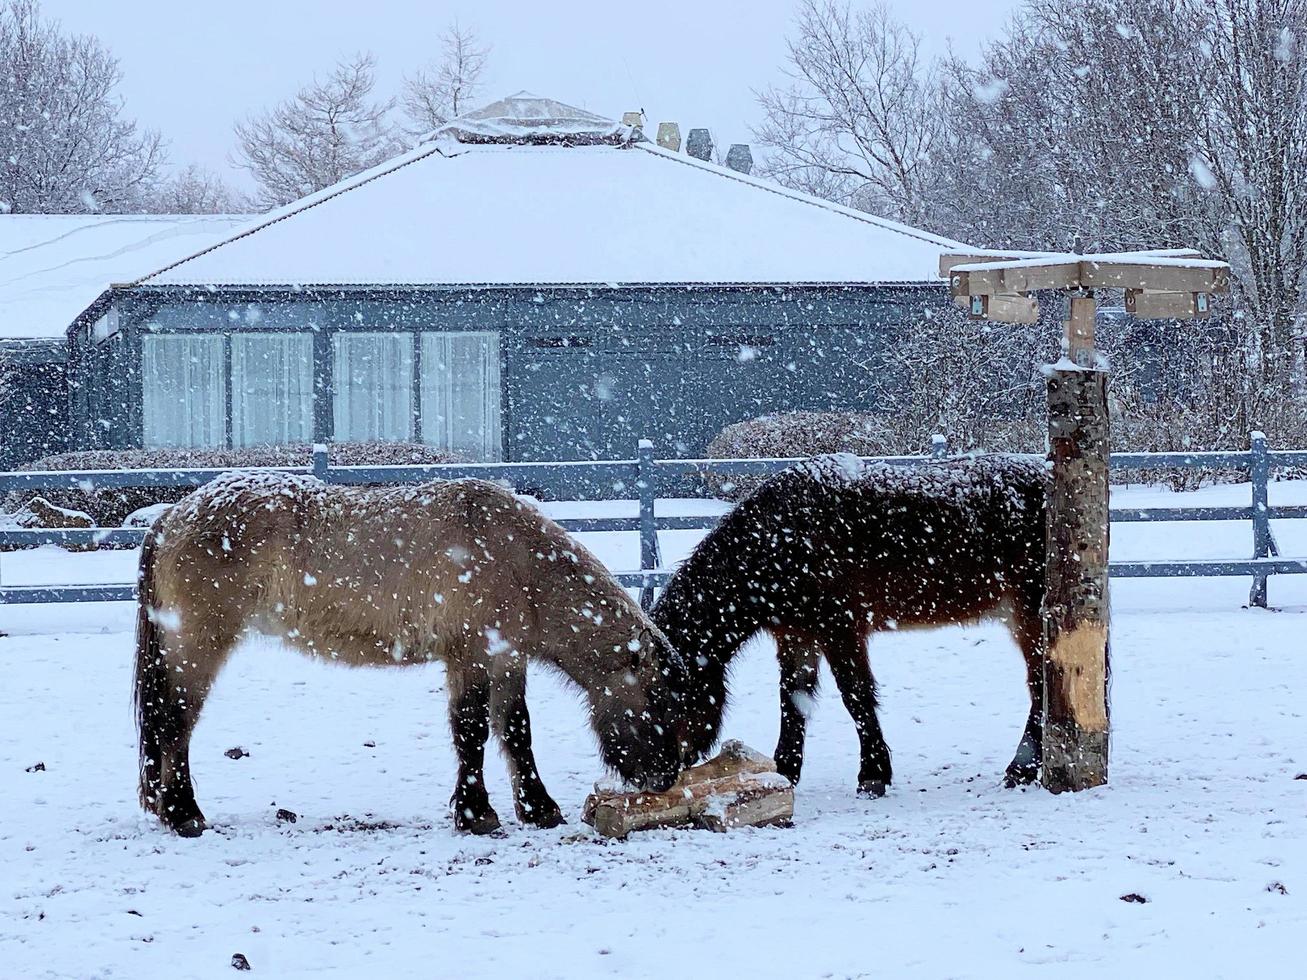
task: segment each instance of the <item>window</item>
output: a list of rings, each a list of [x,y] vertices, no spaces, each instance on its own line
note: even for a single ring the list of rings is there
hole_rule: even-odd
[[[501,455],[500,359],[497,333],[422,333],[421,338],[421,395],[422,441],[479,460],[498,460]]]
[[[225,444],[226,369],[223,338],[215,335],[144,336],[142,360],[144,446],[149,447],[194,447],[221,446]]]
[[[334,338],[334,438],[338,441],[403,441],[413,438],[413,337],[407,333],[337,333]]]
[[[233,334],[232,339],[232,439],[235,446],[301,443],[312,441],[313,417],[313,393],[312,336],[305,334]]]

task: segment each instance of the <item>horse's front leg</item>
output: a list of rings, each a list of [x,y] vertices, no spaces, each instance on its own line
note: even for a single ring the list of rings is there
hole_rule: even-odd
[[[507,755],[513,787],[515,810],[521,822],[545,828],[555,827],[565,822],[561,810],[548,793],[539,775],[532,749],[531,725],[526,699],[526,661],[519,652],[497,656],[492,671],[490,714],[492,728],[501,741]]]
[[[813,641],[789,634],[776,634],[777,655],[780,671],[780,732],[774,757],[778,772],[797,785],[799,781],[804,757],[807,720],[814,706],[819,679],[820,650]]]
[[[484,748],[489,735],[489,676],[483,668],[450,665],[447,676],[449,692],[449,713],[453,739],[459,762],[456,786],[450,803],[457,830],[476,834],[489,834],[499,829],[500,821],[490,803],[484,777]]]
[[[858,781],[858,794],[867,796],[882,797],[892,780],[891,759],[876,713],[877,699],[875,682],[869,665],[864,638],[854,630],[839,630],[827,638],[822,645],[844,704],[853,719],[860,743],[860,767]]]

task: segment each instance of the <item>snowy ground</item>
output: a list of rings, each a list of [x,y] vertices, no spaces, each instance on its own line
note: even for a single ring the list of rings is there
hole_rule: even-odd
[[[879,636],[872,647],[897,780],[886,799],[864,802],[852,794],[857,762],[851,722],[831,692],[815,716],[794,827],[712,835],[664,830],[606,843],[579,823],[579,806],[600,768],[575,697],[548,676],[533,676],[531,697],[541,771],[572,822],[556,831],[525,830],[512,821],[504,772],[496,759],[488,776],[508,834],[491,840],[455,836],[445,806],[453,770],[440,668],[352,672],[302,660],[271,644],[251,644],[221,678],[192,746],[201,803],[218,829],[195,842],[171,838],[137,811],[129,702],[130,610],[125,604],[3,609],[0,616],[0,826],[0,977],[231,977],[231,954],[244,953],[257,976],[289,977],[928,976],[1098,975],[1294,976],[1307,932],[1307,778],[1307,617],[1307,576],[1272,579],[1273,612],[1244,609],[1246,580],[1125,581],[1115,584],[1112,784],[1074,797],[1000,790],[997,780],[1015,745],[1025,713],[1021,661],[1001,630],[992,626]],[[1246,556],[1251,548],[1247,523],[1115,527],[1117,558]],[[770,751],[777,729],[776,668],[763,642],[741,658],[725,733]],[[5,582],[123,579],[132,556],[41,552],[3,557]],[[1179,497],[1150,489],[1117,491],[1116,504],[1240,503],[1248,489],[1222,487]],[[616,568],[635,564],[634,535],[591,535],[585,540]],[[1285,554],[1307,554],[1307,526],[1276,527]],[[1303,502],[1307,485],[1273,487],[1272,502]],[[690,532],[663,536],[671,559],[693,544]],[[300,814],[296,824],[276,823],[279,806]],[[235,762],[222,753],[239,744],[251,754]]]

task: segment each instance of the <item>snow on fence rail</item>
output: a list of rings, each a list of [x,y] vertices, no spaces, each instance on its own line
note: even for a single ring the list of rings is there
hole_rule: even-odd
[[[637,499],[639,517],[562,518],[557,522],[570,532],[639,532],[641,548],[641,568],[615,573],[622,586],[639,590],[645,608],[673,571],[660,565],[659,531],[710,529],[719,516],[657,516],[655,498],[685,491],[687,485],[703,485],[707,476],[762,476],[776,473],[800,461],[796,458],[655,460],[652,442],[640,440],[636,458],[631,460],[445,464],[401,466],[331,466],[327,445],[315,446],[310,467],[266,467],[271,472],[310,473],[325,482],[345,485],[414,483],[432,479],[480,478],[507,482],[520,490],[565,499]],[[1281,557],[1270,526],[1272,520],[1307,519],[1307,505],[1272,507],[1269,503],[1270,474],[1276,468],[1307,467],[1307,450],[1269,451],[1264,435],[1253,432],[1248,452],[1116,453],[1110,458],[1113,471],[1173,469],[1195,470],[1232,469],[1248,471],[1252,489],[1249,506],[1111,508],[1112,522],[1252,521],[1252,558],[1111,562],[1110,574],[1120,578],[1237,576],[1253,578],[1249,604],[1266,607],[1268,576],[1280,574],[1307,574],[1307,557]],[[227,471],[220,469],[48,471],[0,472],[0,494],[22,490],[200,486]],[[139,545],[146,530],[139,528],[0,529],[0,547],[55,545]],[[0,604],[134,600],[135,583],[0,586]],[[868,461],[911,467],[945,457],[947,440],[936,435],[930,456],[864,457]]]

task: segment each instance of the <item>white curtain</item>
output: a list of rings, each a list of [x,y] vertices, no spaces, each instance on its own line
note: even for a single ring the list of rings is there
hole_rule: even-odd
[[[213,335],[158,335],[144,337],[142,361],[144,445],[148,447],[212,447],[225,445],[225,361],[222,336]]]
[[[462,332],[458,333],[422,333],[421,338],[421,385],[422,441],[457,452],[475,460],[495,461],[501,458],[501,407],[499,346],[497,333]]]
[[[334,436],[337,441],[403,441],[413,438],[412,376],[413,372],[413,336],[408,333],[342,333],[334,335]]]
[[[235,446],[300,443],[311,441],[313,424],[313,384],[312,337],[306,334],[233,334],[232,339],[232,435]]]

